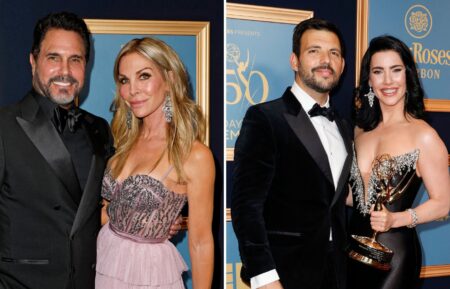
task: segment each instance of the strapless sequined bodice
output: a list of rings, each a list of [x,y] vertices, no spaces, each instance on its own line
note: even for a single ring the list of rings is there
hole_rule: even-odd
[[[397,197],[393,201],[384,203],[389,212],[402,212],[412,207],[422,182],[416,173],[416,166],[419,156],[419,149],[388,158],[386,166],[375,166],[381,170],[372,167],[367,185],[367,198],[365,198],[365,186],[358,166],[357,155],[354,149],[354,154],[350,177],[349,181],[352,189],[354,210],[351,215],[349,226],[349,235],[354,235],[371,237],[373,233],[370,220],[370,210],[381,191],[386,190],[387,182],[389,186],[389,193]],[[388,271],[379,270],[349,258],[348,267],[348,289],[393,289],[414,288],[419,281],[420,271],[422,263],[420,245],[416,230],[403,226],[390,229],[377,235],[377,241],[395,252],[390,264],[392,269]],[[382,179],[389,180],[382,184]],[[379,164],[384,164],[380,160]],[[386,175],[391,176],[386,179]]]
[[[109,170],[106,170],[102,186],[102,197],[110,201],[108,209],[109,223],[113,230],[123,235],[129,235],[132,239],[145,241],[160,240],[167,239],[171,225],[177,217],[187,200],[186,195],[174,193],[166,188],[162,182],[148,175],[132,175],[120,182],[114,180]]]
[[[373,166],[367,186],[367,198],[365,198],[365,189],[363,179],[358,165],[356,152],[353,146],[354,153],[351,170],[349,179],[353,195],[354,205],[359,212],[364,215],[369,214],[371,206],[374,204],[380,191],[380,185],[382,181],[378,175],[374,171]],[[405,191],[409,186],[413,185],[416,187],[420,179],[416,173],[416,165],[419,155],[419,150],[417,149],[410,152],[396,156],[391,157],[391,183],[392,191]],[[411,188],[415,195],[417,189],[415,188]],[[412,200],[407,203],[412,203],[413,199]]]

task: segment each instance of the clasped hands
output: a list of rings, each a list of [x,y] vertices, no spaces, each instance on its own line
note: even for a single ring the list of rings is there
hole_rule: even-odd
[[[169,235],[169,239],[173,237],[178,234],[179,230],[180,231],[182,227],[181,223],[182,224],[183,219],[182,215],[179,215],[175,221],[173,223],[170,228]]]

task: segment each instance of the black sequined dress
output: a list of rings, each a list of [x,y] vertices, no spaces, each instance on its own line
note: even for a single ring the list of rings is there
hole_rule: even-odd
[[[394,255],[391,262],[392,269],[388,271],[379,270],[349,258],[348,289],[412,289],[417,287],[421,268],[421,249],[416,230],[405,227],[391,229],[387,232],[378,234],[377,240],[393,251]],[[352,191],[354,208],[350,223],[350,230],[351,235],[372,236],[373,232],[370,225],[370,208],[375,202],[377,195],[380,181],[372,170],[369,180],[367,191],[368,195],[365,199],[364,184],[357,162],[357,157],[355,152],[350,177],[350,183]],[[399,198],[386,206],[391,212],[401,212],[411,207],[421,184],[421,180],[416,173],[416,165],[419,154],[419,149],[392,158],[394,162],[394,176],[391,183],[395,190],[404,190]]]

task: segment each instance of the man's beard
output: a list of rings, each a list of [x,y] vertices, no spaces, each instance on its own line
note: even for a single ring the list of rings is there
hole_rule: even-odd
[[[318,66],[311,69],[311,73],[306,72],[300,65],[299,70],[299,75],[304,84],[315,91],[319,92],[320,93],[327,93],[331,91],[334,87],[336,87],[339,81],[339,77],[336,77],[336,73],[335,71],[331,66],[327,65],[321,65],[323,66]],[[334,77],[331,82],[321,81],[320,81],[315,77],[314,72],[319,69],[328,69],[332,72],[330,77]]]
[[[63,76],[56,76],[52,78],[45,84],[40,80],[39,75],[36,75],[33,80],[34,85],[33,86],[46,97],[47,97],[54,103],[60,105],[67,105],[73,102],[75,98],[79,96],[81,90],[79,87],[79,83],[76,79],[69,75]],[[72,85],[75,85],[76,87],[73,94],[69,94],[68,89],[60,88],[56,94],[51,92],[51,84],[54,82],[68,82]]]

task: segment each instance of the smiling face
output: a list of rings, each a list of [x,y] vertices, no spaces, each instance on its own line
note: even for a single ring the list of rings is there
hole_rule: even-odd
[[[169,89],[168,85],[159,69],[154,62],[135,52],[133,52],[123,56],[120,60],[118,70],[118,86],[120,95],[131,109],[134,115],[139,118],[144,118],[151,115],[159,115],[163,118],[162,108],[166,95]]]
[[[298,58],[293,52],[291,55],[291,67],[296,72],[296,81],[302,89],[312,96],[327,94],[336,86],[343,71],[345,63],[341,53],[341,48],[339,38],[334,33],[324,30],[317,30],[311,29],[304,32],[300,41],[300,49]]]
[[[66,105],[72,103],[75,97],[79,95],[84,84],[86,60],[84,55],[86,55],[83,41],[80,35],[75,32],[61,29],[50,29],[46,34],[41,44],[40,51],[36,58],[30,53],[30,62],[32,67],[33,81],[33,87],[39,93],[49,98],[55,103],[61,105]]]
[[[406,90],[406,79],[405,66],[400,56],[397,52],[390,50],[387,51],[381,51],[376,53],[372,56],[370,64],[369,85],[371,85],[380,103],[381,108],[389,106],[399,106],[403,110]]]

